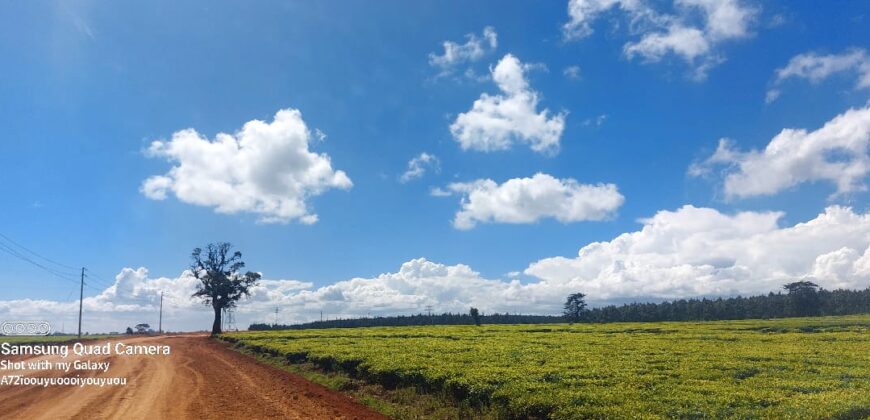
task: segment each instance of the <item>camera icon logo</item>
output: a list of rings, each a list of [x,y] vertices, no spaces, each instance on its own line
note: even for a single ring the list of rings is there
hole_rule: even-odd
[[[45,321],[7,321],[0,324],[0,333],[9,336],[45,336],[51,334],[51,326],[49,322]]]

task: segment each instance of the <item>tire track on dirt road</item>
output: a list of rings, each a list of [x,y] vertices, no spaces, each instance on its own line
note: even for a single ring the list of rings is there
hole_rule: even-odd
[[[120,342],[130,345],[171,345],[171,354],[166,356],[84,356],[81,360],[113,363],[107,372],[80,371],[67,373],[56,371],[0,371],[0,375],[21,374],[33,376],[127,377],[127,386],[85,387],[61,386],[50,387],[26,386],[0,386],[0,417],[21,419],[55,419],[59,418],[86,419],[100,418],[149,419],[159,418],[172,419],[274,418],[293,419],[381,419],[385,417],[341,394],[284,371],[259,363],[255,359],[228,349],[222,344],[205,336],[182,335],[174,336],[120,338],[107,340],[113,343]],[[29,361],[47,360],[69,362],[79,357],[71,355],[66,359],[56,356],[43,356],[25,359]],[[106,343],[93,341],[86,344]]]

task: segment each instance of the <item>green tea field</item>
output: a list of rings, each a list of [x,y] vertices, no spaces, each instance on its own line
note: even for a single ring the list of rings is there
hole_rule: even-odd
[[[283,358],[290,363],[310,362],[325,370],[340,371],[359,379],[389,387],[412,387],[472,406],[497,407],[501,417],[571,418],[662,417],[863,418],[870,416],[870,315],[836,317],[682,323],[647,323],[394,327],[230,333],[223,338],[249,350]]]

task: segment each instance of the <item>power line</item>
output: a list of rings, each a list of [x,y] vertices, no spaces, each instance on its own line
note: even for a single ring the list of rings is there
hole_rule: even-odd
[[[84,285],[86,287],[90,289],[95,292],[102,293],[104,290],[85,282]]]
[[[68,269],[73,270],[77,270],[78,268],[58,262],[54,260],[44,256],[20,244],[6,235],[0,232],[0,236],[13,244],[24,250],[32,255],[59,266]]]
[[[70,291],[64,300],[64,302],[69,300],[74,292],[74,289]]]
[[[110,285],[114,284],[114,281],[110,281],[99,275],[93,271],[89,269],[86,269],[86,273],[88,273],[95,278],[100,280],[100,282],[104,283],[105,287],[109,287]]]
[[[78,336],[81,337],[82,331],[82,319],[84,292],[85,286],[100,294],[115,284],[81,266],[81,273],[66,271],[80,269],[59,262],[36,252],[20,244],[1,232],[0,234],[0,251],[30,264],[54,276],[77,285],[80,291],[78,322]],[[141,297],[135,298],[121,298],[126,301],[122,304],[158,306],[157,297],[145,298]],[[161,316],[161,331],[162,329],[162,317],[163,293],[160,294],[159,301]],[[64,299],[69,300],[72,292]],[[87,276],[90,282],[84,282]],[[98,285],[104,289],[97,288]]]
[[[79,269],[59,262],[50,258],[44,256],[22,245],[3,233],[0,233],[0,238],[6,239],[7,243],[0,240],[0,251],[22,260],[53,275],[54,276],[72,283],[80,283],[77,279],[73,278],[78,274],[60,270],[37,261],[10,245],[10,243],[25,251],[31,255],[41,259],[57,266],[75,270]],[[81,279],[81,287],[88,287],[97,292],[103,292],[103,290],[89,284]],[[103,284],[89,276],[84,276],[91,279],[96,284],[105,288],[111,287],[109,285]],[[96,278],[102,278],[95,274],[91,272]]]
[[[0,250],[14,257],[18,258],[35,266],[59,278],[76,283],[76,281],[70,275],[53,269],[46,266],[16,251],[16,250],[1,242],[0,243]]]
[[[110,285],[97,280],[100,277],[96,277],[92,271],[86,269],[86,273],[90,273],[84,275],[89,279],[95,284],[104,288],[108,288],[112,286]]]
[[[55,268],[49,267],[41,263],[36,261],[29,257],[23,254],[14,248],[5,243],[0,242],[0,249],[2,249],[7,253],[16,257],[50,272],[61,275],[71,276],[75,273],[59,270]]]
[[[106,290],[102,289],[101,289],[97,287],[86,282],[85,283],[85,287],[89,289],[94,292],[97,292],[97,294],[100,294]]]
[[[116,305],[134,304],[143,305],[153,305],[155,306],[159,304],[157,296],[151,297],[119,297],[125,302],[115,302]],[[102,293],[106,290],[95,287],[86,281],[84,283],[84,287],[90,289],[95,292]],[[71,291],[67,296],[65,300],[69,300],[69,298],[73,292]],[[85,278],[89,278],[86,273]]]

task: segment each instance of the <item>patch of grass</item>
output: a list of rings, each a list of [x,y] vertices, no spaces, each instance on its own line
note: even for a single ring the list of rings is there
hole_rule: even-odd
[[[734,378],[740,380],[746,379],[754,376],[761,372],[759,371],[761,370],[754,368],[751,368],[747,369],[743,369],[738,371],[734,374]]]

